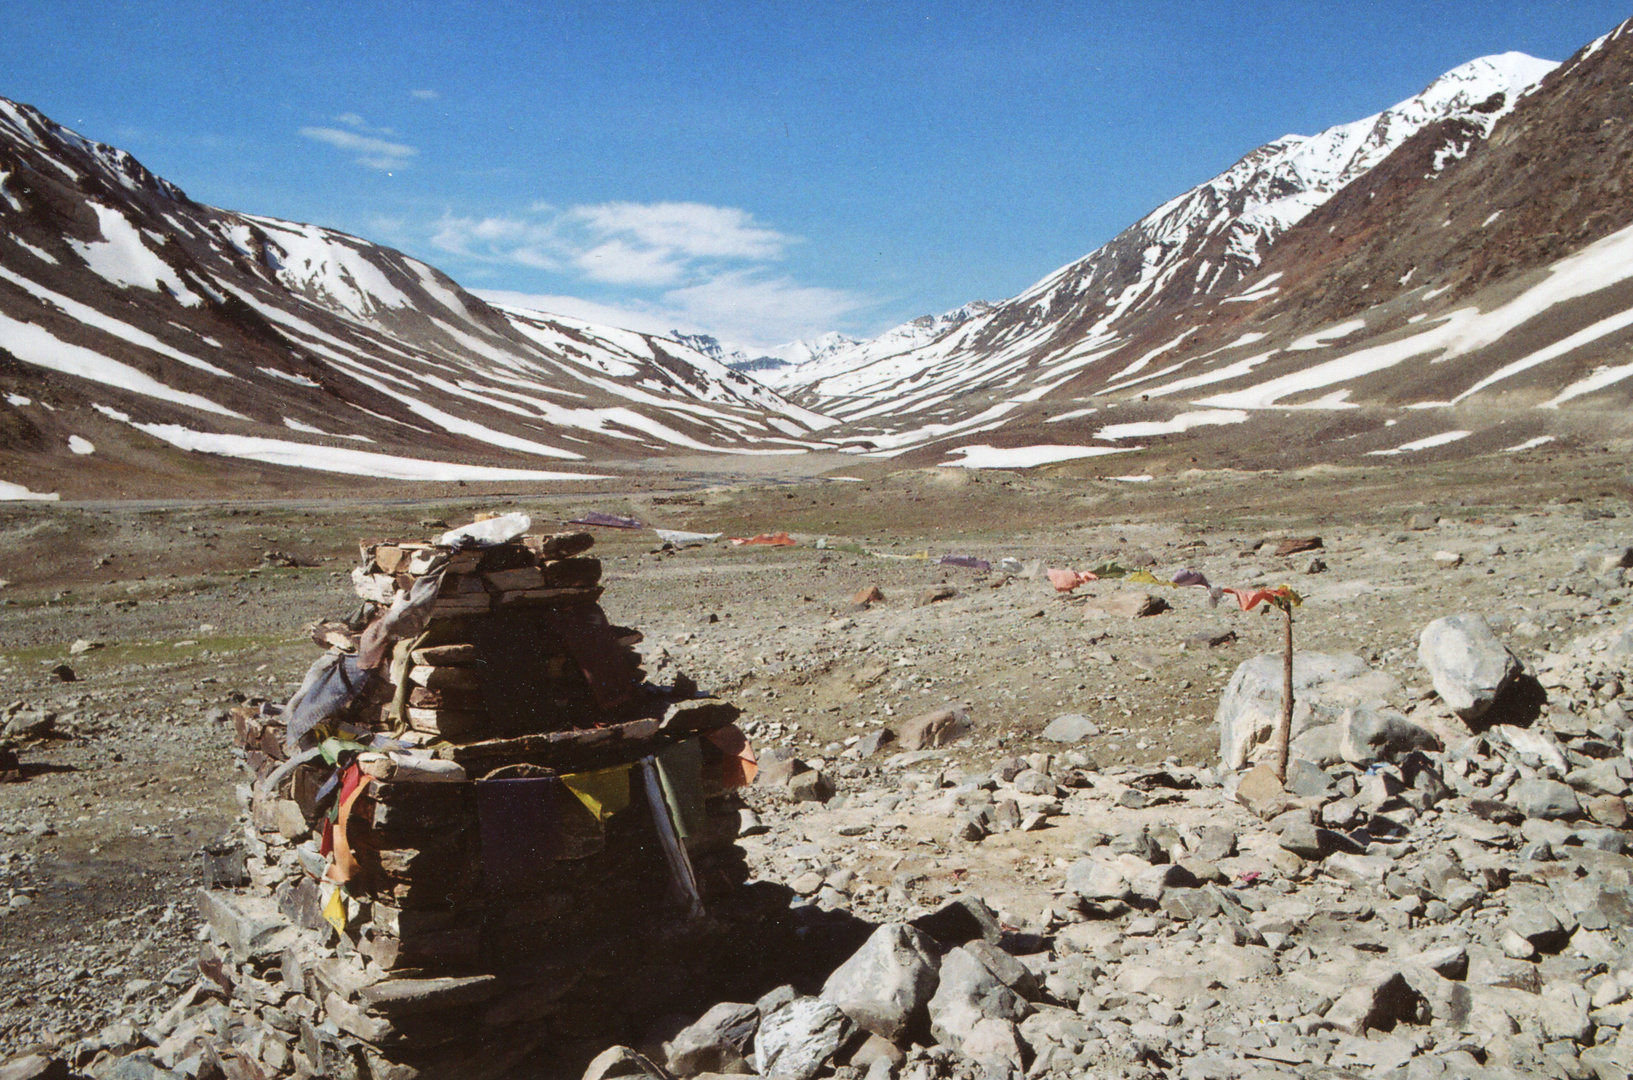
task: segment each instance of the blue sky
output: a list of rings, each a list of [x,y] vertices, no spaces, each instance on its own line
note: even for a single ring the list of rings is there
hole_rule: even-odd
[[[939,3],[252,3],[1,3],[0,94],[29,103],[85,135],[123,147],[204,203],[331,226],[409,251],[474,289],[536,296],[544,307],[645,329],[702,329],[756,347],[834,329],[860,336],[977,298],[1002,299],[1097,246],[1151,209],[1273,138],[1361,118],[1411,95],[1445,71],[1476,56],[1511,50],[1559,60],[1628,15],[1624,4],[1588,0],[1327,3],[1257,2]]]

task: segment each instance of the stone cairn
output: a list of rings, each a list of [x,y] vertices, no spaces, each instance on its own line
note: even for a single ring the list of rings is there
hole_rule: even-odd
[[[635,631],[610,625],[599,606],[601,566],[588,533],[522,536],[480,547],[425,543],[365,542],[353,581],[364,606],[348,623],[322,623],[312,633],[349,681],[346,659],[382,650],[369,625],[413,596],[425,575],[442,574],[424,630],[387,646],[346,706],[290,747],[286,727],[295,710],[253,704],[234,711],[239,763],[248,775],[237,794],[247,817],[242,836],[206,852],[200,984],[178,1001],[151,1058],[158,1067],[197,1076],[200,1061],[228,1077],[475,1078],[500,1075],[531,1056],[576,1044],[604,1044],[628,1015],[656,1015],[685,984],[689,948],[706,949],[701,903],[734,890],[748,875],[736,838],[740,806],[729,787],[753,758],[733,726],[735,707],[698,697],[687,679],[663,690],[643,683]],[[485,802],[497,781],[550,780],[535,819],[498,820],[511,804]]]

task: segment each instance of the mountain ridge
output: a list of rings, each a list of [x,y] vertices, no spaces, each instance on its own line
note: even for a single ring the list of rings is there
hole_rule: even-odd
[[[668,453],[762,454],[804,451],[828,420],[677,341],[487,304],[426,263],[338,231],[205,206],[121,151],[78,135],[25,105],[0,98],[0,454],[11,457],[1,478],[26,475],[71,490],[101,487],[99,471],[141,488],[195,475],[197,451],[236,461],[399,479],[572,479],[562,463],[635,461]],[[71,454],[72,440],[97,449]]]

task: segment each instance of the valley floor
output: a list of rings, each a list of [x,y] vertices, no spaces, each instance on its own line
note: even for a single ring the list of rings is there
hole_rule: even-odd
[[[285,700],[317,653],[304,627],[355,607],[348,578],[359,536],[424,537],[484,509],[524,510],[542,527],[590,509],[637,516],[651,525],[740,536],[787,529],[800,539],[795,548],[709,546],[664,553],[651,532],[599,531],[608,617],[643,631],[648,678],[666,684],[680,671],[741,706],[753,741],[832,761],[854,737],[952,702],[966,706],[977,735],[936,765],[952,771],[1046,748],[1038,733],[1060,713],[1085,713],[1103,732],[1081,748],[1102,767],[1175,758],[1188,765],[1215,763],[1219,738],[1211,724],[1220,691],[1241,660],[1280,648],[1280,621],[1208,604],[1201,589],[1156,589],[1171,609],[1138,620],[1095,612],[1091,601],[1125,588],[1102,581],[1064,599],[1041,576],[1001,574],[998,560],[1085,569],[1109,559],[1167,576],[1192,566],[1220,585],[1290,583],[1306,597],[1295,623],[1299,648],[1359,653],[1403,683],[1406,708],[1429,692],[1416,658],[1418,631],[1437,616],[1476,610],[1529,662],[1596,626],[1627,622],[1626,589],[1563,587],[1575,552],[1595,542],[1633,542],[1626,464],[1602,454],[1528,461],[1480,459],[1441,466],[1274,474],[1200,473],[1136,484],[1043,475],[937,470],[851,473],[857,479],[648,475],[638,491],[599,495],[463,494],[458,500],[0,505],[0,704],[9,720],[45,709],[56,714],[54,737],[20,744],[26,780],[0,787],[0,1060],[31,1045],[72,1042],[143,1002],[166,1003],[191,977],[199,848],[229,828],[237,813],[226,705],[249,696]],[[854,869],[881,890],[914,866],[924,871],[915,900],[927,905],[961,887],[1034,919],[1058,889],[1057,858],[1075,858],[1075,839],[1062,829],[1007,834],[979,847],[955,839],[956,821],[943,816],[862,851]],[[1277,558],[1275,538],[1320,535],[1321,550]],[[937,564],[944,553],[989,559],[990,573]],[[844,791],[868,786],[868,769],[835,764]],[[886,599],[862,609],[850,597],[872,584]],[[764,837],[752,850],[765,874],[776,870]],[[943,583],[953,595],[926,600]]]

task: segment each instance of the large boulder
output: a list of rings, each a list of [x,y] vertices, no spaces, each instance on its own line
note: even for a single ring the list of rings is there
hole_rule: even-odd
[[[1399,691],[1398,683],[1385,674],[1371,670],[1364,659],[1356,655],[1295,652],[1293,673],[1294,697],[1293,735],[1295,740],[1306,733],[1338,722],[1344,708],[1382,703]],[[1271,741],[1281,713],[1284,659],[1277,653],[1255,656],[1239,665],[1222,696],[1214,719],[1220,730],[1220,754],[1225,767],[1238,770]],[[1299,756],[1316,761],[1324,755],[1312,756],[1301,751]]]
[[[1389,760],[1413,751],[1440,750],[1439,741],[1433,733],[1408,719],[1395,710],[1386,707],[1364,706],[1344,711],[1339,724],[1341,757],[1347,762],[1360,766],[1367,766],[1381,760]]]
[[[628,1046],[616,1045],[605,1050],[591,1061],[580,1080],[675,1080],[671,1074]]]
[[[665,1047],[668,1069],[680,1076],[694,1076],[700,1073],[738,1073],[747,1071],[746,1063],[759,1022],[759,1011],[753,1004],[722,1002],[713,1006],[697,1021],[677,1034]]]
[[[948,746],[971,730],[972,726],[968,713],[959,705],[950,705],[912,718],[903,724],[898,739],[899,745],[905,750],[911,751]]]
[[[1508,793],[1509,802],[1528,818],[1538,818],[1548,820],[1569,820],[1582,816],[1580,804],[1574,790],[1562,782],[1540,778],[1520,779],[1513,784]]]
[[[1031,1007],[993,974],[976,956],[962,947],[951,949],[942,960],[939,984],[928,1005],[932,1036],[939,1042],[960,1050],[982,1020],[994,1019],[1020,1022],[1030,1013]]]
[[[936,949],[929,936],[912,927],[894,923],[880,926],[860,949],[831,974],[822,988],[820,998],[833,1004],[865,1030],[897,1043],[929,1001],[938,984]]]
[[[762,1018],[755,1040],[755,1064],[759,1074],[797,1080],[812,1080],[836,1053],[846,1045],[854,1029],[849,1019],[833,1003],[814,997],[796,998]]]
[[[1465,613],[1434,620],[1424,629],[1420,638],[1419,659],[1430,675],[1435,689],[1445,703],[1463,720],[1472,720],[1484,715],[1519,672],[1519,663],[1479,614]]]

